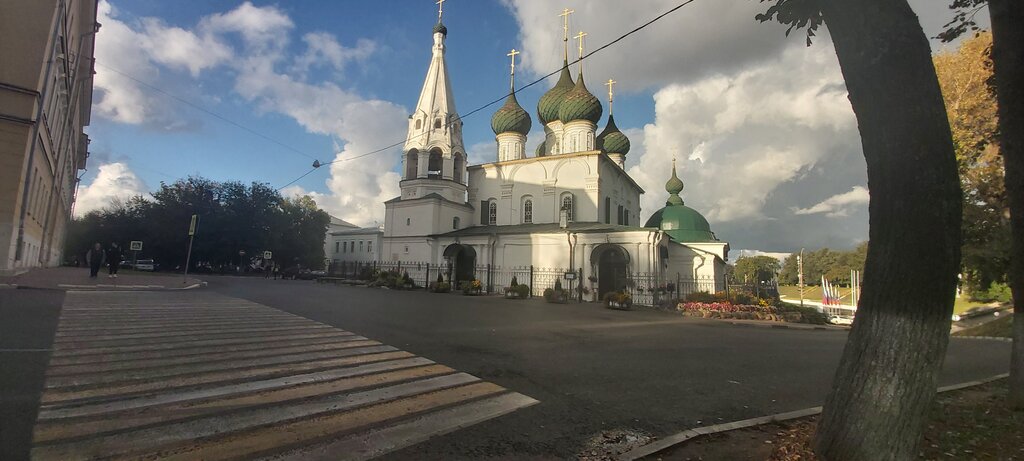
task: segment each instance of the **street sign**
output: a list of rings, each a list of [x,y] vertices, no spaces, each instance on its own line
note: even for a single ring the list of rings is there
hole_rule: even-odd
[[[198,218],[198,214],[193,214],[191,218],[191,220],[189,228],[189,236],[193,236],[195,235]]]
[[[272,259],[272,252],[270,251],[264,251],[263,254],[263,259],[268,260]]]
[[[141,251],[143,247],[143,242],[141,241],[131,241],[130,244],[130,250],[133,251]]]
[[[578,277],[576,272],[565,272],[564,275],[564,279],[569,280],[574,280]]]

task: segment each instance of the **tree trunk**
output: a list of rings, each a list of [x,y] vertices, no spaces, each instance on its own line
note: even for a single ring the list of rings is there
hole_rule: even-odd
[[[960,256],[961,234],[961,194],[950,130],[927,39],[917,18],[905,0],[823,0],[820,7],[833,40],[860,131],[871,194],[869,242],[859,309],[819,423],[814,451],[825,460],[908,460],[916,457],[925,415],[936,391],[938,373],[947,348]]]
[[[1011,214],[1011,264],[1009,279],[1014,301],[1013,344],[1010,371],[1010,404],[1013,409],[1024,410],[1024,306],[1024,212],[1024,134],[1024,29],[1020,28],[1024,20],[1024,4],[1019,0],[989,0],[993,39],[992,55],[998,107],[1000,149],[1004,158],[1006,191]]]

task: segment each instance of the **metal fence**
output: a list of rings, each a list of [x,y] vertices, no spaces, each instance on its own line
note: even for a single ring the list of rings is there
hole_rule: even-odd
[[[598,283],[584,278],[582,269],[554,268],[545,268],[533,266],[518,266],[506,267],[487,265],[476,265],[473,271],[474,278],[480,281],[484,293],[501,295],[512,283],[513,277],[519,285],[529,285],[531,296],[542,296],[545,290],[559,285],[570,294],[570,300],[599,300]],[[666,301],[684,299],[688,294],[696,292],[716,293],[716,280],[712,277],[684,277],[678,274],[674,276],[646,272],[627,274],[625,291],[631,295],[634,304],[644,306],[656,306]],[[448,263],[439,264],[399,261],[374,261],[364,262],[335,260],[328,267],[328,276],[346,279],[371,280],[377,271],[389,271],[399,275],[408,274],[418,288],[428,288],[441,277],[445,282],[453,282],[454,268]],[[568,272],[576,272],[574,280],[565,279]],[[452,290],[459,290],[457,283],[452,284]]]

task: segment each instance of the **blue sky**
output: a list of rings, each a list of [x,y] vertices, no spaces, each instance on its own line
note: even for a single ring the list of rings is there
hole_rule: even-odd
[[[97,38],[97,67],[89,166],[79,196],[79,213],[194,173],[218,180],[261,181],[279,188],[309,170],[313,157],[325,161],[349,158],[405,139],[406,118],[418,96],[430,57],[431,29],[438,16],[434,1],[319,2],[103,0],[100,7],[102,28]],[[708,217],[715,231],[735,249],[778,252],[820,247],[847,248],[866,238],[868,193],[856,127],[827,31],[808,49],[800,36],[785,38],[782,26],[754,22],[760,2],[704,0],[682,9],[585,62],[588,88],[605,101],[605,79],[616,79],[615,121],[633,140],[626,169],[646,190],[642,216],[644,220],[664,202],[663,186],[673,155],[679,158],[685,201]],[[592,50],[675,5],[675,0],[634,2],[570,0],[560,3],[538,0],[473,1],[446,0],[444,22],[448,28],[447,60],[459,113],[465,114],[507,92],[508,49],[522,50],[516,83],[521,85],[559,67],[562,53],[560,9],[573,8],[571,31],[587,30],[587,48]],[[397,195],[398,149],[322,168],[285,190],[289,194],[310,194],[333,215],[367,226],[383,219],[383,201]],[[465,119],[465,142],[472,161],[492,161],[494,138],[488,123],[497,104]],[[938,0],[912,0],[927,33],[933,36],[949,14]],[[521,92],[518,99],[531,113],[549,81]],[[532,147],[542,139],[534,133],[527,144]],[[285,148],[251,132],[279,141]]]

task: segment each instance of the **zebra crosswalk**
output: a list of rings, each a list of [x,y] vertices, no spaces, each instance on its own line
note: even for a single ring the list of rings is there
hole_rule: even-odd
[[[33,437],[32,457],[39,460],[112,459],[246,459],[270,457],[277,459],[367,459],[534,404],[538,401],[432,361],[358,335],[245,300],[202,292],[68,292],[56,333]]]

